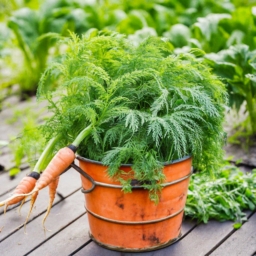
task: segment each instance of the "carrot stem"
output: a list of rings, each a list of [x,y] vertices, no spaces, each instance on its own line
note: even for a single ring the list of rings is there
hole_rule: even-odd
[[[49,158],[49,153],[51,153],[55,145],[59,138],[59,136],[55,136],[57,137],[52,138],[48,143],[40,157],[37,162],[35,166],[33,171],[39,173],[44,170],[46,165],[48,164]]]
[[[88,126],[80,132],[74,141],[73,141],[72,145],[76,146],[77,148],[83,140],[89,135],[91,134],[93,127],[94,126],[90,125]]]
[[[49,155],[52,151],[54,147],[59,139],[60,136],[56,136],[49,141],[43,152],[37,162],[35,166],[33,171],[36,172],[41,173],[39,172],[43,171],[49,162]],[[72,144],[73,145],[77,147],[78,147],[83,140],[90,134],[93,128],[92,125],[90,125],[88,126],[80,132]]]

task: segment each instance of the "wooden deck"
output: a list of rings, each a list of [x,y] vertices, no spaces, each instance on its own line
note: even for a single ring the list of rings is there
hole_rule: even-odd
[[[29,202],[25,203],[21,211],[21,217],[18,212],[18,207],[10,208],[4,216],[2,207],[0,210],[0,256],[39,255],[71,255],[102,256],[157,256],[199,256],[203,255],[224,256],[249,256],[256,255],[256,213],[248,213],[249,220],[238,230],[234,230],[232,226],[233,222],[223,222],[211,221],[207,224],[200,224],[185,218],[182,227],[182,236],[180,240],[174,244],[163,249],[141,253],[130,253],[118,252],[105,249],[99,246],[89,238],[88,232],[89,228],[87,217],[84,207],[84,198],[80,190],[81,185],[79,173],[72,169],[62,175],[60,181],[57,194],[54,205],[46,222],[46,227],[52,230],[44,233],[41,223],[48,203],[48,193],[47,189],[42,190],[39,196],[27,226],[25,235],[23,226],[29,207]],[[6,198],[17,184],[21,178],[25,176],[30,171],[26,163],[24,163],[23,170],[15,179],[10,180],[6,172],[0,172],[0,201]],[[10,136],[16,136],[18,129],[18,124],[12,126],[5,121],[12,116],[14,109],[6,108],[0,113],[0,140],[9,140]],[[228,146],[228,153],[235,156],[235,160],[239,158],[247,165],[244,167],[247,171],[255,167],[256,151],[253,147],[247,154],[243,153],[240,148]],[[4,165],[7,170],[11,167],[11,156],[10,151],[6,148],[2,148],[0,156],[0,165]],[[26,103],[18,103],[14,100],[13,105],[21,109],[27,106],[34,106],[36,102]]]

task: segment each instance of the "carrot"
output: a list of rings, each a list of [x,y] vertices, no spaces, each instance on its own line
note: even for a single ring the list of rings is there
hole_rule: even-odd
[[[25,196],[18,196],[21,194],[26,194],[30,192],[34,189],[36,182],[40,176],[40,174],[36,172],[31,172],[30,174],[22,179],[13,192],[13,196],[12,196],[4,201],[2,202],[0,202],[0,206],[6,205],[5,206],[5,212],[9,205],[12,205],[25,200]]]
[[[27,218],[25,222],[25,227],[31,212],[39,191],[49,185],[57,179],[63,171],[69,167],[74,160],[75,158],[75,151],[76,147],[73,147],[71,144],[70,146],[60,149],[57,153],[52,159],[36,184],[34,188],[31,192],[27,194],[23,194],[22,196],[27,196],[31,195],[31,200],[30,209]],[[48,214],[47,215],[49,214],[48,210],[47,209]]]
[[[58,152],[52,159],[41,176],[32,192],[28,194],[31,194],[44,188],[47,186],[59,176],[63,172],[68,168],[75,159],[75,153],[70,147],[61,148]]]
[[[47,186],[54,180],[63,172],[68,168],[75,159],[75,155],[76,147],[72,145],[69,146],[61,149],[60,149],[57,153],[52,159],[39,179],[35,185],[33,182],[33,188],[32,186],[28,187],[27,186],[9,198],[1,202],[0,201],[0,206],[6,205],[10,201],[15,199],[16,200],[11,202],[18,202],[25,198],[26,197],[35,193],[38,193],[39,191]],[[24,180],[22,183],[24,184]],[[38,173],[35,174],[39,175]]]
[[[49,185],[50,199],[46,213],[43,220],[43,226],[45,231],[44,223],[49,213],[55,197],[56,189],[58,184],[59,176],[72,164],[75,159],[75,153],[77,149],[80,144],[86,137],[90,135],[93,129],[93,125],[89,125],[89,126],[83,129],[78,135],[71,145],[68,146],[59,150],[57,154],[49,161],[51,155],[57,142],[58,142],[59,136],[54,137],[49,141],[47,145],[36,164],[33,170],[37,173],[43,172],[39,180],[31,187],[16,193],[10,198],[2,202],[0,202],[0,206],[5,204],[11,200],[15,199],[18,200],[18,198],[21,200],[31,195],[31,200],[30,209],[25,222],[24,227],[26,230],[26,225],[27,223],[38,195],[39,191]],[[45,167],[46,164],[48,164],[46,168]],[[44,167],[46,169],[43,171]]]
[[[49,141],[47,145],[36,164],[32,173],[27,177],[23,179],[22,180],[15,190],[13,196],[1,202],[0,201],[0,206],[6,205],[5,210],[5,212],[8,206],[9,205],[17,203],[23,199],[22,204],[23,204],[26,197],[35,187],[36,181],[40,176],[40,172],[45,168],[45,162],[47,162],[50,154],[53,150],[60,136],[56,136]],[[36,179],[35,180],[31,179],[32,178]],[[76,149],[75,147],[74,150]]]
[[[55,196],[57,188],[59,181],[59,175],[56,179],[49,184],[49,199],[50,197],[49,203],[47,209],[47,211],[43,219],[42,224],[43,222],[44,232],[46,229],[44,224],[46,220],[46,219],[48,216],[50,212]]]

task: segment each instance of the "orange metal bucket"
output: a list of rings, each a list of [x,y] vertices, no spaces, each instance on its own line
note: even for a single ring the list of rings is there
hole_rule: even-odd
[[[166,181],[161,185],[163,186],[158,205],[150,201],[148,191],[142,188],[134,187],[133,193],[125,193],[121,191],[121,184],[109,178],[106,172],[107,167],[96,161],[89,160],[82,157],[78,156],[80,168],[86,173],[86,177],[81,175],[83,191],[85,194],[85,207],[87,211],[90,229],[90,235],[92,239],[100,245],[109,249],[121,251],[132,251],[134,252],[155,250],[166,246],[174,242],[180,237],[181,231],[181,227],[189,182],[189,178],[192,172],[192,160],[190,156],[164,165],[164,173],[166,177]],[[131,165],[124,165],[119,168],[126,171],[131,170]]]

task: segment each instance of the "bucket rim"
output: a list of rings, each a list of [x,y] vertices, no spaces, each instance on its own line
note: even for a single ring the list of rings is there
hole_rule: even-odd
[[[182,158],[167,162],[162,162],[162,165],[165,166],[181,162],[192,158],[192,157],[193,156],[190,155],[186,156],[182,157]],[[75,157],[79,160],[83,160],[81,161],[97,164],[102,166],[106,166],[101,162],[96,160],[92,160],[79,155],[78,155]],[[134,164],[123,164],[119,167],[130,167]]]

